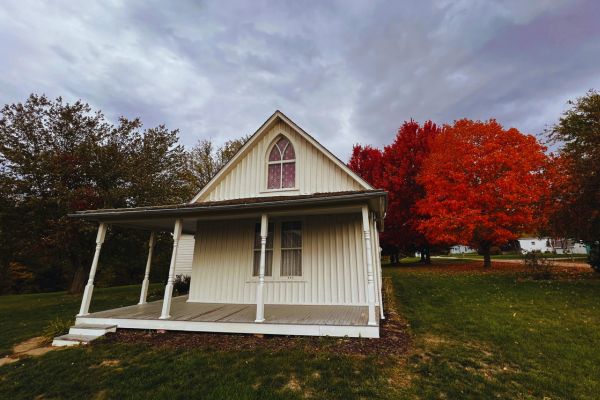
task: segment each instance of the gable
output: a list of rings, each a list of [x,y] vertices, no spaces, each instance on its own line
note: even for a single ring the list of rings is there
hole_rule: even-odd
[[[255,197],[274,196],[307,195],[317,193],[340,192],[373,189],[370,185],[355,174],[343,163],[281,113],[277,111],[249,140],[232,159],[206,186],[191,202],[216,201]],[[267,185],[268,163],[268,153],[280,135],[285,136],[294,147],[295,157],[295,188],[289,189],[268,190]]]

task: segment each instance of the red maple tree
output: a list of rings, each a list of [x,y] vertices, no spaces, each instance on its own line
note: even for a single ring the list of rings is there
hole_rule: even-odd
[[[422,215],[418,228],[430,242],[444,244],[467,244],[477,248],[484,254],[484,266],[491,266],[490,247],[502,245],[508,241],[516,238],[519,233],[536,231],[545,221],[551,193],[552,173],[551,159],[544,153],[545,149],[533,136],[524,134],[513,128],[506,130],[493,119],[485,122],[464,119],[444,127],[442,132],[431,143],[431,151],[417,180],[425,190],[425,197],[418,202],[416,210]]]
[[[352,154],[347,166],[369,183],[376,188],[382,188],[383,156],[382,151],[369,145],[363,146],[357,144],[354,145]]]
[[[429,263],[429,243],[426,237],[417,229],[421,218],[415,209],[416,203],[424,197],[425,193],[424,189],[417,179],[422,167],[423,163],[430,153],[430,146],[433,139],[439,132],[438,127],[432,121],[427,121],[421,127],[416,121],[405,121],[398,131],[394,141],[391,145],[385,147],[383,154],[383,174],[382,185],[388,192],[388,211],[386,217],[386,229],[382,236],[382,242],[390,245],[401,251],[410,252],[419,251],[423,262]]]
[[[438,127],[430,121],[426,122],[421,126],[413,120],[405,122],[399,129],[393,143],[381,150],[368,146],[355,145],[348,166],[375,187],[388,191],[388,210],[386,216],[386,228],[381,237],[381,243],[386,253],[390,254],[393,263],[398,261],[399,252],[412,252],[419,250],[422,256],[422,261],[429,262],[429,244],[425,237],[417,228],[420,215],[416,213],[415,209],[416,202],[424,197],[424,189],[416,180],[424,160],[428,156],[431,139],[439,132]]]

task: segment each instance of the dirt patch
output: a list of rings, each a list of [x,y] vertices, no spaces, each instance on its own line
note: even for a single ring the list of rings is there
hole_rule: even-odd
[[[28,356],[39,356],[58,349],[49,345],[47,338],[42,336],[31,338],[26,340],[13,346],[13,354],[4,357],[0,359],[0,366],[6,365],[17,361],[23,357]]]
[[[13,363],[19,360],[19,358],[15,357],[6,356],[2,358],[0,358],[0,367]]]
[[[47,338],[43,336],[33,337],[35,338],[28,339],[20,343],[13,346],[13,353],[22,353],[38,348],[45,346],[47,343]]]
[[[90,366],[90,368],[96,368],[111,367],[115,367],[120,366],[121,362],[120,360],[104,360],[99,364],[98,364]]]
[[[314,337],[294,336],[237,334],[200,333],[192,332],[172,332],[158,333],[154,331],[148,331],[120,329],[115,333],[108,333],[104,340],[90,342],[91,346],[102,345],[102,343],[140,343],[155,347],[194,349],[202,348],[207,349],[235,351],[248,351],[257,350],[282,351],[298,349],[308,352],[317,352],[328,351],[336,354],[366,356],[371,355],[404,355],[409,350],[410,338],[406,322],[401,319],[395,304],[391,281],[384,278],[384,300],[386,319],[380,322],[380,339],[355,338]]]
[[[109,398],[108,391],[106,390],[102,390],[98,392],[91,398],[94,400],[104,400]]]
[[[301,391],[302,388],[301,387],[300,383],[297,378],[293,375],[292,375],[289,381],[285,386],[285,388],[295,392]]]
[[[426,335],[422,338],[422,339],[426,346],[436,347],[442,345],[450,343],[451,342],[447,339],[443,337],[435,335],[430,334]]]

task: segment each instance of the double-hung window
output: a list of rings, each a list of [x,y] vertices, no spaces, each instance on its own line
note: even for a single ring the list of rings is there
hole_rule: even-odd
[[[284,277],[297,276],[302,276],[302,224],[299,220],[292,222],[281,222],[281,257],[280,276]]]
[[[265,262],[265,276],[272,276],[273,251],[274,235],[274,224],[269,222],[268,227],[268,234],[266,243]],[[261,235],[260,237],[261,224],[257,223],[255,227],[253,259],[253,276],[259,276],[260,265],[261,245]]]

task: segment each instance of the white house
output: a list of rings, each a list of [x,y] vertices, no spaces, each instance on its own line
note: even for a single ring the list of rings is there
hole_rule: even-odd
[[[543,252],[541,253],[549,252],[553,252],[553,248],[549,238],[543,238],[526,237],[520,238],[518,240],[522,253],[526,253],[535,251],[536,252]]]
[[[120,328],[296,335],[315,335],[379,337],[379,322],[384,316],[381,298],[381,269],[378,232],[382,230],[387,203],[387,192],[375,189],[282,113],[277,110],[250,138],[239,151],[189,203],[154,207],[94,210],[75,213],[72,217],[99,223],[95,254],[81,306],[72,335],[59,344],[68,344],[68,340],[86,341],[85,335]],[[139,304],[117,309],[90,313],[96,268],[101,268],[101,249],[109,225],[147,230],[150,238],[147,264]],[[154,232],[168,231],[173,233],[172,258],[163,301],[146,303],[148,277],[151,272]],[[191,278],[190,296],[172,297],[174,276],[184,270],[187,264]],[[182,244],[185,234],[191,236]]]
[[[584,244],[581,242],[576,241],[572,239],[554,238],[542,237],[544,238],[531,238],[527,237],[518,239],[522,253],[527,253],[532,251],[547,252],[559,254],[587,254],[587,250]]]
[[[476,253],[477,251],[469,246],[465,245],[455,245],[450,247],[449,252],[451,254],[461,254],[472,253]]]

